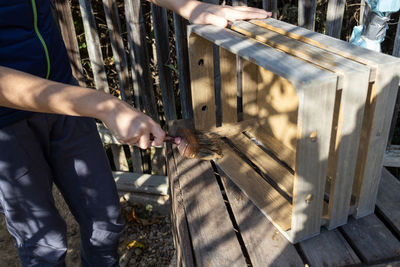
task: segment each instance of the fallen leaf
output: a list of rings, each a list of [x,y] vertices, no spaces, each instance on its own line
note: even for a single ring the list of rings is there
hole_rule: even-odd
[[[133,241],[127,244],[127,249],[130,250],[132,248],[145,248],[144,244],[143,244],[136,240],[133,240]]]

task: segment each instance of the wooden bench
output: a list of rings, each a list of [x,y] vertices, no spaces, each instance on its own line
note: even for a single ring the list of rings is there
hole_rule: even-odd
[[[168,148],[168,167],[171,191],[173,232],[177,251],[178,266],[250,266],[303,266],[307,264],[311,266],[358,266],[365,265],[388,266],[396,266],[400,264],[400,194],[400,181],[389,173],[386,169],[383,169],[375,213],[357,220],[350,218],[347,224],[331,231],[323,229],[320,235],[293,245],[280,233],[262,213],[247,197],[224,173],[217,169],[213,162],[182,158],[175,149]]]

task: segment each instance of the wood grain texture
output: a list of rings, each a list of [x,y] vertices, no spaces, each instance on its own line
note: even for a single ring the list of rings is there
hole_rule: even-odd
[[[298,27],[294,25],[281,21],[270,18],[263,20],[255,20],[250,22],[260,26],[260,27],[264,27],[289,37],[318,47],[364,64],[372,67],[376,67],[376,64],[383,64],[399,62],[399,59],[391,56],[357,46],[333,37],[311,31],[302,27]],[[372,78],[375,77],[374,72],[373,73]]]
[[[396,30],[395,40],[393,49],[392,54],[392,55],[396,57],[400,57],[400,18],[399,18]]]
[[[193,107],[195,127],[200,130],[207,130],[216,126],[216,108],[215,104],[214,81],[213,52],[213,46],[211,42],[195,34],[191,34],[188,41],[190,69],[192,102]]]
[[[286,146],[278,140],[272,136],[267,133],[262,127],[256,127],[256,128],[245,131],[251,138],[255,138],[257,140],[266,147],[269,152],[270,152],[280,160],[287,164],[292,170],[295,170],[296,155],[296,151]]]
[[[158,71],[159,75],[159,85],[161,90],[164,113],[167,120],[173,120],[177,119],[175,100],[172,77],[171,68],[169,65],[170,63],[171,65],[169,52],[170,50],[168,39],[168,28],[167,13],[166,9],[158,6],[154,4],[151,4],[152,15],[155,39],[157,62]]]
[[[149,64],[149,54],[146,39],[146,33],[142,11],[142,7],[140,1],[126,0],[125,2],[125,12],[129,47],[130,45],[130,52],[133,53],[133,58],[131,54],[133,68],[136,74],[138,88],[137,93],[140,98],[141,109],[146,111],[147,115],[157,122],[159,121],[152,80]]]
[[[356,174],[355,180],[359,182],[359,197],[357,200],[357,217],[361,217],[373,212],[380,175],[380,170],[387,141],[398,87],[398,78],[400,71],[399,66],[400,62],[398,58],[361,48],[339,40],[279,21],[272,19],[268,19],[260,22],[254,22],[258,25],[276,29],[289,37],[300,40],[351,59],[369,66],[371,68],[370,81],[375,83],[373,87],[375,91],[375,99],[370,103],[375,103],[375,107],[372,111],[372,119],[373,123],[371,128],[363,128],[362,132],[370,132],[370,139],[360,145],[360,150],[357,157],[364,157],[366,154],[365,169],[358,169],[359,173]],[[370,97],[374,97],[373,93]]]
[[[284,198],[269,184],[234,152],[229,146],[225,145],[223,148],[224,157],[216,161],[217,165],[244,193],[271,221],[275,225],[283,232],[290,229],[292,208],[289,202]]]
[[[190,79],[188,50],[187,33],[186,27],[188,23],[185,19],[174,13],[173,15],[174,21],[175,37],[176,53],[179,76],[180,99],[182,108],[182,115],[183,119],[193,118],[193,112],[191,100]]]
[[[382,178],[380,184],[377,198],[376,205],[380,214],[382,214],[385,219],[396,233],[400,236],[400,196],[398,192],[400,192],[400,181],[395,177],[384,167],[382,170]]]
[[[344,13],[345,5],[345,1],[343,0],[329,0],[328,4],[327,15],[326,30],[325,34],[326,34],[335,38],[339,38],[340,40],[340,35],[342,26],[342,22]]]
[[[221,86],[221,92],[222,120],[222,124],[227,123],[233,123],[238,121],[237,110],[237,89],[236,60],[236,56],[230,52],[222,48],[219,49],[220,64]]]
[[[316,2],[316,0],[299,0],[298,3],[298,25],[302,27],[306,28],[310,30],[314,30],[315,22]]]
[[[55,0],[54,2],[56,10],[58,24],[59,24],[62,37],[65,44],[70,61],[73,75],[78,81],[80,86],[86,86],[79,50],[78,41],[77,43],[76,33],[72,16],[71,7],[68,1],[59,0]]]
[[[359,180],[362,181],[360,188],[360,193],[357,202],[358,207],[356,217],[361,217],[370,214],[374,211],[375,203],[380,179],[384,153],[385,153],[394,108],[397,96],[398,86],[399,82],[400,64],[393,63],[395,64],[384,66],[389,69],[378,68],[377,77],[375,84],[376,94],[375,107],[372,120],[374,125],[369,129],[365,129],[371,132],[371,136],[368,145],[368,152],[365,165],[364,173],[359,173]]]
[[[172,229],[177,257],[177,265],[180,267],[190,267],[195,265],[195,261],[193,251],[185,210],[182,193],[179,180],[180,172],[178,171],[178,167],[176,159],[175,159],[173,150],[171,145],[168,145],[167,151],[168,165],[168,175],[170,188],[171,200],[171,217]]]
[[[123,171],[128,172],[129,170],[129,168],[126,155],[125,154],[123,146],[112,144],[111,146],[111,150],[112,152],[114,165],[117,171]]]
[[[320,232],[321,220],[323,208],[323,204],[327,166],[327,160],[329,152],[329,144],[334,107],[334,101],[336,90],[336,82],[334,79],[329,81],[322,87],[321,84],[308,86],[303,90],[299,90],[300,94],[298,94],[299,99],[298,128],[299,129],[296,153],[296,164],[294,186],[292,221],[291,233],[294,243],[317,234]],[[319,113],[319,117],[314,115]]]
[[[336,146],[335,150],[336,154],[332,159],[337,160],[336,172],[332,176],[332,180],[329,204],[329,223],[328,228],[331,229],[346,223],[349,212],[353,181],[355,174],[359,146],[362,128],[362,124],[364,112],[364,107],[367,100],[369,81],[369,69],[359,64],[359,71],[355,72],[351,72],[345,68],[341,70],[343,74],[343,88],[340,100],[340,112],[342,115],[342,120],[339,120],[338,131],[336,141],[339,142]]]
[[[242,59],[242,95],[243,115],[243,119],[245,120],[257,117],[258,113],[257,100],[257,95],[258,73],[258,66],[246,60]]]
[[[400,167],[400,151],[399,147],[395,148],[392,147],[394,146],[389,146],[389,148],[385,153],[383,162],[383,166],[390,167]]]
[[[246,266],[245,260],[223,200],[222,195],[212,169],[210,162],[206,161],[190,160],[181,158],[180,155],[175,154],[178,165],[179,179],[183,195],[182,194],[190,233],[197,265],[200,266]]]
[[[361,261],[351,247],[340,233],[338,230],[327,231],[326,229],[322,229],[320,235],[299,243],[301,249],[310,266],[344,266],[357,265],[361,264]]]
[[[134,84],[135,102],[136,108],[146,112],[155,122],[159,122],[159,117],[150,68],[149,61],[149,54],[146,39],[146,31],[142,12],[141,1],[127,0],[124,2],[124,6],[128,38],[132,67],[134,74],[133,78]],[[163,175],[166,168],[162,149],[156,149],[151,162],[151,169],[154,174]]]
[[[161,176],[146,174],[128,172],[114,171],[113,176],[117,186],[117,190],[125,191],[143,193],[152,194],[163,195],[165,196],[169,194],[169,184],[167,176]]]
[[[297,122],[299,102],[296,90],[292,84],[287,80],[267,70],[261,68],[257,71],[259,75],[257,87],[257,106],[259,123],[267,133],[288,147],[294,150],[296,149],[297,141]]]
[[[97,32],[97,28],[94,17],[92,7],[90,1],[84,0],[79,0],[79,2],[85,34],[87,48],[92,69],[96,88],[98,90],[108,93],[110,92],[105,71],[104,66],[102,53],[101,53],[99,37]]]
[[[310,63],[339,74],[339,80],[338,89],[343,89],[343,84],[342,77],[350,71],[366,71],[367,67],[360,65],[353,61],[331,52],[293,38],[286,36],[284,32],[276,32],[275,29],[269,29],[265,27],[262,27],[257,24],[244,21],[238,21],[231,24],[230,28],[244,35],[255,39],[270,46],[278,49],[286,53],[302,59]]]
[[[260,168],[260,170],[277,183],[277,184],[287,195],[292,196],[293,194],[293,185],[294,175],[279,163],[267,154],[259,147],[248,138],[244,135],[240,133],[241,134],[234,135],[229,138],[235,146],[237,148],[244,154],[256,165]]]
[[[388,261],[390,260],[399,259],[400,255],[400,242],[385,226],[376,216],[373,214],[357,220],[353,219],[349,220],[348,224],[341,227],[347,239],[351,244],[353,248],[357,250],[358,254],[363,262],[370,264],[377,263],[384,260]]]
[[[114,62],[119,82],[119,87],[121,94],[121,98],[124,100],[131,96],[130,84],[129,80],[128,67],[127,59],[123,42],[121,35],[121,28],[119,20],[119,14],[118,9],[116,4],[116,0],[103,0],[103,6],[106,18],[106,21],[112,49]]]
[[[264,45],[254,40],[252,40],[230,30],[210,25],[192,25],[188,27],[188,31],[193,32],[235,54],[273,73],[286,79],[292,83],[295,88],[299,87],[302,84],[307,84],[312,81],[316,83],[324,83],[328,80],[332,79],[335,75],[315,67],[310,64],[305,64],[302,60],[291,57],[277,50]]]
[[[221,177],[225,190],[227,196],[240,232],[249,255],[252,265],[256,267],[260,266],[304,266],[302,261],[293,245],[289,243],[286,239],[263,215],[259,210],[234,183],[221,172]]]

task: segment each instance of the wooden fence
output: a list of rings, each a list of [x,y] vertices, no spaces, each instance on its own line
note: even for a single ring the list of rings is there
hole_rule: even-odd
[[[104,0],[100,1],[80,0],[55,0],[55,12],[70,58],[74,75],[82,86],[92,87],[116,95],[144,112],[163,125],[170,120],[193,117],[191,99],[186,26],[188,22],[179,16],[146,1],[132,0]],[[99,130],[108,149],[112,155],[115,170],[165,175],[165,149],[153,148],[144,151],[132,146],[122,146],[100,125]],[[318,16],[318,23],[326,26],[318,27],[324,29],[324,33],[337,38],[340,37],[346,2],[342,0],[326,0],[326,10],[321,12],[327,16]],[[316,23],[317,0],[298,0],[297,13],[297,24],[314,31]],[[273,12],[273,18],[281,18],[283,11],[277,0],[249,1],[249,5],[261,7]],[[391,54],[400,57],[400,28],[398,24]],[[359,15],[359,23],[363,18],[364,0],[354,0]],[[215,89],[220,90],[220,78],[217,70],[215,76]],[[247,1],[232,0],[230,5],[246,5]],[[221,1],[209,0],[205,2],[219,4]],[[214,57],[218,57],[218,50],[214,49]],[[217,59],[215,69],[219,68]],[[397,104],[395,114],[399,113]],[[398,116],[395,116],[393,126]]]

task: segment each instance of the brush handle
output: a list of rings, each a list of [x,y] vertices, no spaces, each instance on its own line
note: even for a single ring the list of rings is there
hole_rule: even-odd
[[[174,136],[166,135],[164,139],[164,143],[165,142],[174,144],[179,145],[182,139],[181,137],[177,136],[176,137]],[[153,141],[154,139],[154,137],[151,133],[150,135],[150,141]]]

